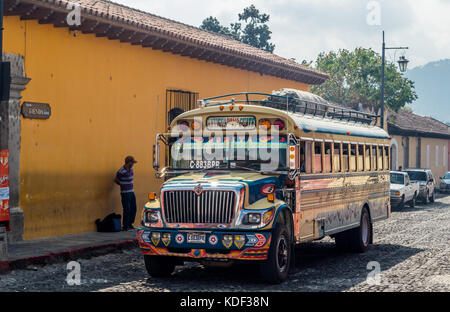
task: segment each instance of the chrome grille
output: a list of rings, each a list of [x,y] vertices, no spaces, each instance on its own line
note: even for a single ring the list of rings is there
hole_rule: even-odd
[[[231,223],[234,216],[234,208],[236,204],[236,195],[234,191],[205,190],[200,195],[196,195],[194,191],[184,190],[168,190],[163,192],[163,206],[166,222],[171,223],[216,223],[227,224]]]

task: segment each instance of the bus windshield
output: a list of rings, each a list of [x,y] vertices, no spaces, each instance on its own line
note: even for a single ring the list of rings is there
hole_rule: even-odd
[[[221,137],[183,137],[172,140],[170,147],[170,159],[171,169],[186,169],[190,170],[211,169],[245,169],[261,171],[279,171],[286,170],[286,161],[287,141],[286,136],[236,135]]]

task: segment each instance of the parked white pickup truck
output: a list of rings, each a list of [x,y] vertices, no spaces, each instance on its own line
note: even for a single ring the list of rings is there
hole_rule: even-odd
[[[405,203],[408,203],[411,208],[414,208],[419,191],[420,190],[419,183],[415,182],[410,182],[409,176],[407,172],[395,171],[390,171],[390,195],[391,206],[401,209],[403,208]]]

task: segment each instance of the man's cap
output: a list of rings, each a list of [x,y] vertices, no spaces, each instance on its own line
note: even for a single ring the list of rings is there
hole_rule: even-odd
[[[127,156],[125,159],[125,164],[126,164],[130,162],[137,163],[137,161],[135,160],[133,156]]]

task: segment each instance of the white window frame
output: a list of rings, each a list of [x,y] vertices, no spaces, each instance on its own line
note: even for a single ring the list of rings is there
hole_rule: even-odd
[[[446,165],[447,158],[447,154],[446,147],[444,144],[443,149],[443,166],[445,170],[447,163]]]
[[[439,168],[439,145],[436,145],[436,151],[435,160],[436,168]]]

